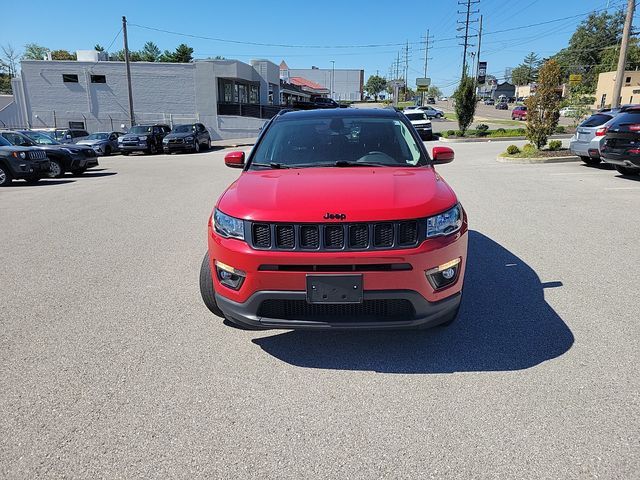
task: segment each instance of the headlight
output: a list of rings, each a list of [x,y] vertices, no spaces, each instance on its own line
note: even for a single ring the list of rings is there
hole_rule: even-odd
[[[462,225],[462,208],[459,203],[452,208],[445,212],[435,216],[427,218],[427,238],[451,234],[458,231]]]
[[[216,209],[213,216],[215,231],[224,237],[230,237],[244,240],[244,224],[242,220],[229,216]]]
[[[140,136],[137,138],[141,141],[146,141],[147,139],[147,137],[145,136]]]
[[[118,137],[117,141],[119,142],[117,143],[121,143],[125,140],[124,139],[123,137]]]
[[[190,142],[194,140],[194,137],[193,136],[189,136],[185,138],[185,141]]]
[[[24,152],[12,152],[12,156],[16,158],[25,159],[26,157],[26,153]]]
[[[165,138],[167,137],[163,138],[162,142],[164,143],[168,143],[169,142],[169,138]]]

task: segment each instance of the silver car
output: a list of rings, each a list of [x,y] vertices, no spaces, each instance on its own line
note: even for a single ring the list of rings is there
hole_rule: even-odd
[[[605,130],[604,125],[616,115],[610,112],[600,112],[592,115],[584,121],[578,126],[574,135],[570,140],[570,151],[581,158],[583,162],[589,165],[595,165],[599,164],[601,160],[600,156],[599,143],[601,139],[604,139]]]
[[[77,144],[87,145],[91,146],[97,155],[103,155],[107,156],[111,154],[119,151],[118,138],[125,133],[112,131],[113,132],[98,132],[90,134],[85,138],[77,142]]]

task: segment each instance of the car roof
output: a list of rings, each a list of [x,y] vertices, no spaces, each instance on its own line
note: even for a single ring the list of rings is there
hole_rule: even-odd
[[[275,119],[279,121],[282,119],[290,120],[299,119],[326,118],[338,118],[361,117],[394,118],[398,118],[399,114],[392,108],[366,108],[362,109],[358,108],[339,108],[334,109],[324,109],[302,110],[287,111],[278,115]]]

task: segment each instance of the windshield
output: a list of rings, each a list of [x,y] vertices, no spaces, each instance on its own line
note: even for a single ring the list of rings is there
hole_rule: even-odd
[[[195,125],[178,125],[173,128],[173,129],[171,133],[189,133],[195,131]]]
[[[11,143],[10,143],[5,139],[1,136],[0,137],[0,146],[11,146]]]
[[[139,125],[132,127],[129,131],[129,133],[134,134],[144,134],[151,133],[152,130],[152,126],[148,126]]]
[[[406,113],[407,118],[410,120],[426,120],[427,118],[425,114],[419,111],[420,112],[414,112]]]
[[[28,137],[35,143],[41,145],[55,145],[60,144],[51,137],[41,132],[35,131],[26,131],[21,133]]]
[[[3,132],[2,137],[11,144],[17,146],[34,146],[35,144],[28,138],[16,132]]]
[[[86,139],[89,140],[104,140],[108,139],[109,135],[108,133],[104,133],[100,132],[101,133],[93,133],[87,136]]]
[[[264,137],[253,153],[251,168],[271,167],[275,164],[280,167],[348,166],[335,164],[343,162],[366,165],[397,166],[414,166],[427,164],[428,158],[421,151],[409,129],[399,118],[360,117],[330,117],[306,119],[282,119],[274,123],[266,132]]]

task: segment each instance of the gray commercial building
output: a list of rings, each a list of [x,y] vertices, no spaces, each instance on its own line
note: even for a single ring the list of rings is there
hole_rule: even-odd
[[[288,83],[291,78],[300,77],[316,83],[324,87],[330,91],[329,96],[335,100],[356,101],[361,101],[363,98],[364,80],[364,70],[360,69],[337,69],[328,68],[324,69],[316,67],[301,69],[295,68],[291,68],[283,61],[280,65],[280,78]]]
[[[249,64],[233,60],[206,60],[186,63],[131,62],[131,76],[135,119],[136,123],[157,122],[172,124],[200,121],[207,126],[214,139],[235,138],[254,136],[265,121],[279,111],[280,95],[279,66],[267,60],[254,60]],[[81,123],[90,131],[120,130],[129,126],[129,110],[125,64],[117,61],[22,61],[20,75],[13,80],[14,103],[4,109],[5,117],[0,116],[0,125],[35,128],[54,127],[68,127],[71,121],[76,125]]]

